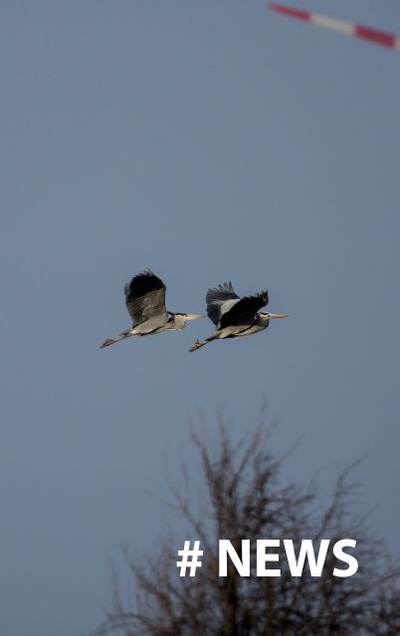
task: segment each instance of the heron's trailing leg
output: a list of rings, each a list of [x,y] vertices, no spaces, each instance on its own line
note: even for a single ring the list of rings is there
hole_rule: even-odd
[[[194,344],[189,350],[191,352],[193,352],[200,348],[206,344],[206,341],[200,342],[198,339]]]
[[[101,348],[107,347],[120,341],[130,336],[131,334],[124,333],[119,336],[119,337],[112,339],[106,339],[100,347]]]
[[[115,343],[115,340],[111,339],[106,339],[100,347],[101,348],[103,348],[111,345]]]
[[[203,341],[201,342],[198,340],[196,340],[196,341],[192,347],[190,348],[189,352],[193,352],[210,342],[217,338],[214,336],[210,336]]]

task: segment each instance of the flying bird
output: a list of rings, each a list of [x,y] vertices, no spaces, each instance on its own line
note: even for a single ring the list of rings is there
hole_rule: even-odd
[[[160,333],[171,330],[182,330],[188,320],[206,317],[198,314],[174,313],[167,311],[165,304],[166,287],[162,280],[153,273],[149,268],[132,278],[131,282],[126,284],[124,288],[126,305],[128,311],[133,321],[132,327],[122,332],[119,336],[112,339],[106,339],[100,348],[106,347],[132,336],[142,336]]]
[[[258,311],[268,304],[268,294],[267,289],[251,296],[245,296],[241,298],[236,294],[230,282],[225,282],[217,287],[209,289],[206,296],[207,314],[218,330],[201,342],[197,340],[191,348],[191,352],[195,351],[206,344],[216,339],[234,338],[251,335],[267,328],[271,318],[285,318],[286,314],[276,314]]]

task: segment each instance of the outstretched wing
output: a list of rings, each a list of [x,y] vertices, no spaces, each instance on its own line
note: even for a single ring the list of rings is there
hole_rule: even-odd
[[[219,328],[222,315],[232,307],[240,299],[234,291],[231,282],[225,282],[217,287],[209,289],[206,295],[207,310],[207,314],[211,321]]]
[[[220,322],[220,329],[224,328],[228,326],[233,326],[237,325],[239,326],[251,324],[256,313],[264,306],[268,304],[268,294],[267,290],[265,290],[252,296],[245,296],[239,300],[225,312],[222,314]]]
[[[163,317],[167,315],[165,304],[165,297],[166,287],[162,280],[155,275],[151,270],[147,269],[141,273],[132,278],[131,282],[126,284],[124,288],[127,309],[135,324],[139,324],[150,318],[157,316]]]

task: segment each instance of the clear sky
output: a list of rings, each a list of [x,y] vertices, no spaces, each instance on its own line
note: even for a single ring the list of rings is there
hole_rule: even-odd
[[[103,618],[102,605],[110,599],[109,561],[117,558],[124,539],[138,557],[147,554],[170,514],[160,500],[166,497],[165,473],[176,477],[179,448],[191,457],[187,428],[202,410],[212,426],[218,407],[231,416],[233,435],[242,435],[256,423],[261,403],[268,402],[270,415],[280,420],[275,443],[284,450],[299,441],[284,478],[302,482],[317,474],[324,489],[330,487],[338,470],[363,455],[365,459],[354,475],[365,484],[359,510],[372,510],[371,526],[398,555],[400,530],[399,482],[400,342],[399,336],[400,204],[399,154],[400,54],[272,14],[259,0],[146,0],[38,2],[5,0],[0,6],[1,126],[1,302],[0,589],[0,632],[9,635],[69,636],[93,629]],[[191,322],[184,332],[128,341],[101,351],[98,344],[130,325],[123,298],[123,283],[148,266],[166,281],[168,307],[174,311],[204,312],[206,289],[230,279],[239,295],[269,288],[270,310],[291,315],[260,334],[243,340],[213,343],[193,354],[187,353],[194,340],[213,331],[209,320]],[[293,1],[294,6],[400,33],[399,0]]]

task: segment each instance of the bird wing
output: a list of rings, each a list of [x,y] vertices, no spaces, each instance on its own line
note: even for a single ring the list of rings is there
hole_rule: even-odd
[[[211,321],[219,328],[219,325],[222,315],[238,302],[239,298],[233,289],[231,282],[225,282],[217,287],[209,289],[206,295],[207,310],[207,314]]]
[[[147,269],[141,273],[132,278],[130,282],[125,285],[124,289],[127,309],[135,324],[139,324],[152,317],[159,315],[166,316],[165,297],[166,287],[162,280],[155,275],[151,270]]]
[[[264,306],[268,304],[268,292],[265,290],[252,296],[247,296],[243,297],[239,300],[225,312],[222,314],[220,322],[220,329],[224,328],[228,326],[241,325],[245,325],[251,323],[256,313]]]

